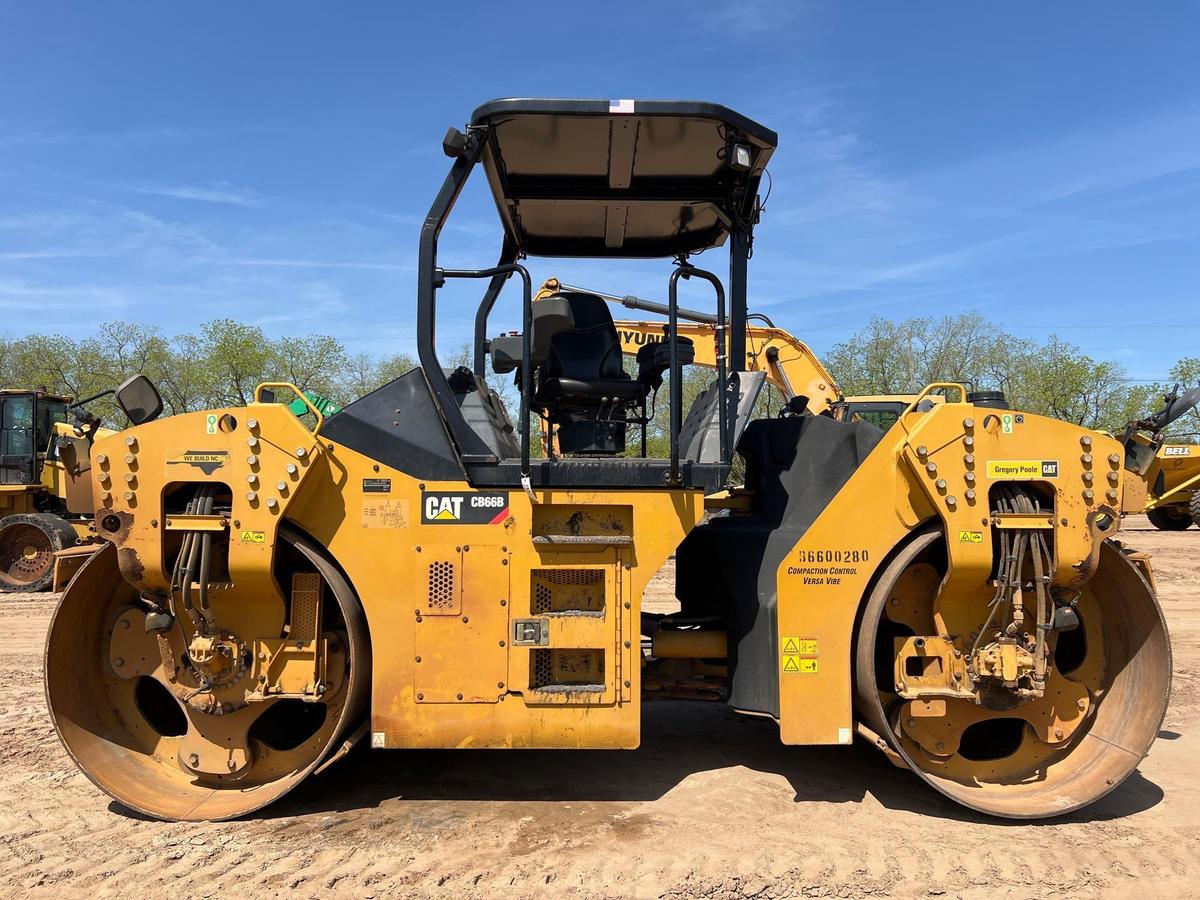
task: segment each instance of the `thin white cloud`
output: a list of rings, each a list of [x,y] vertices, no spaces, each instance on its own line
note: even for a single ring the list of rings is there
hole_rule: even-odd
[[[131,185],[126,188],[136,193],[165,197],[169,198],[219,204],[225,204],[243,207],[257,207],[262,205],[262,200],[255,192],[237,188],[224,182],[211,185],[167,184],[155,185]]]
[[[409,264],[367,261],[342,261],[302,258],[231,258],[229,259],[215,259],[210,261],[228,265],[271,268],[354,269],[388,271],[415,271],[415,267]]]

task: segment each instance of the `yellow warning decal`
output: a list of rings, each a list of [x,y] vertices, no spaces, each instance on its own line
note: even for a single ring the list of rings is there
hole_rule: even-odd
[[[987,478],[995,480],[1058,478],[1059,464],[1057,460],[988,460],[986,466]]]
[[[959,541],[962,543],[973,543],[978,544],[983,542],[983,531],[959,530]]]
[[[806,658],[794,655],[783,655],[783,660],[782,671],[786,674],[816,674],[818,670],[818,660],[814,658]]]
[[[265,543],[266,537],[265,531],[241,530],[239,534],[240,541],[244,543]]]
[[[818,640],[813,638],[803,638],[795,636],[783,636],[781,643],[781,655],[814,656],[818,655]]]

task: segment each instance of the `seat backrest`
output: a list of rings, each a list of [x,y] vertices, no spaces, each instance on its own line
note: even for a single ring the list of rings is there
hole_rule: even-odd
[[[555,334],[550,343],[550,353],[541,370],[543,378],[564,377],[588,381],[623,378],[622,355],[618,336],[607,302],[595,295],[578,292],[566,292],[557,296],[567,300],[574,323],[572,329]]]
[[[717,463],[720,459],[719,415],[718,402],[718,383],[716,379],[695,399],[682,425],[679,442],[681,459],[701,463]],[[737,396],[736,405],[732,404],[726,424],[727,446],[732,453],[748,422],[765,380],[765,371],[752,372],[733,372],[728,375],[728,390]]]

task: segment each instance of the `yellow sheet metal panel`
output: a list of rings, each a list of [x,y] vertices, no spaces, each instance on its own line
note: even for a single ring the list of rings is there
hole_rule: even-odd
[[[475,491],[463,482],[422,482],[326,440],[321,456],[331,462],[322,478],[308,477],[288,516],[330,550],[362,599],[373,640],[372,747],[636,747],[640,739],[640,599],[645,585],[703,514],[703,497],[697,491],[537,491],[537,505],[522,491]],[[412,512],[385,520],[361,512],[384,501]],[[430,563],[454,564],[455,585],[437,582],[449,572],[440,566],[434,581],[435,607],[430,604]],[[540,642],[518,642],[515,627],[537,627]],[[598,540],[581,543],[537,542],[546,536]],[[573,678],[582,689],[559,690]],[[553,656],[534,653],[539,650],[561,651]]]
[[[1083,581],[1093,569],[1100,542],[1116,530],[1122,454],[1115,439],[1044,417],[947,402],[924,414],[911,413],[892,429],[790,553],[777,571],[779,637],[807,635],[820,641],[819,665],[800,667],[799,659],[780,653],[780,726],[786,743],[847,743],[852,732],[850,653],[855,616],[872,575],[920,521],[936,521],[947,536],[949,567],[934,613],[939,634],[961,634],[966,607],[989,594],[993,555],[992,491],[996,484],[1027,480],[1043,493],[1049,506],[1038,527],[1053,521],[1054,584],[1069,585]],[[1028,478],[1016,479],[1014,462]]]

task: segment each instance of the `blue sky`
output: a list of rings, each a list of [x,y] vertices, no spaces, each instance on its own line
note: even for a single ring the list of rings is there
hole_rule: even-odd
[[[1200,8],[1190,3],[777,2],[770,0],[501,4],[157,3],[40,3],[0,5],[0,330],[13,335],[48,328],[82,338],[109,318],[152,323],[174,334],[221,315],[256,323],[272,334],[331,332],[355,352],[412,351],[417,228],[448,166],[439,143],[448,124],[462,125],[476,104],[500,96],[694,98],[721,101],[779,131],[770,202],[757,236],[750,286],[751,304],[823,351],[878,314],[895,318],[976,310],[1025,337],[1059,333],[1099,357],[1120,360],[1135,379],[1163,378],[1177,357],[1200,354]],[[442,240],[446,265],[488,264],[499,248],[499,229],[484,187],[475,179]],[[533,273],[656,298],[664,296],[669,265],[533,260]],[[457,284],[442,302],[438,345],[450,349],[464,340],[475,297]],[[724,259],[698,260],[723,272]]]

